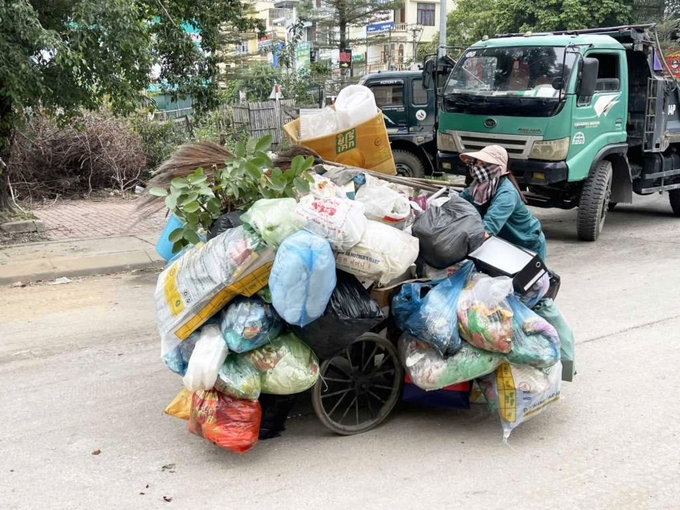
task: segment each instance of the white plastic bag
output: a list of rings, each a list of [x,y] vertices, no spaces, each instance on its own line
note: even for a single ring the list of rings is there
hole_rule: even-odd
[[[365,213],[368,219],[377,221],[391,225],[404,221],[411,215],[411,208],[409,199],[405,196],[385,186],[373,186],[365,183],[356,193],[355,200],[364,204],[365,208]]]
[[[310,194],[301,199],[294,210],[293,219],[296,226],[326,239],[334,250],[342,252],[349,250],[359,242],[364,234],[368,221],[364,214],[364,205],[359,202],[336,197],[318,198]]]
[[[338,269],[353,274],[361,279],[370,279],[384,285],[405,273],[418,257],[419,245],[418,239],[402,231],[376,221],[369,220],[363,237],[359,243],[349,250],[336,254],[336,264]]]
[[[317,174],[313,174],[314,183],[310,187],[310,193],[314,196],[321,199],[330,198],[332,197],[347,198],[347,194],[343,189],[339,187],[329,179]]]
[[[371,119],[377,115],[377,108],[374,93],[368,88],[361,85],[350,85],[341,90],[337,97],[334,105],[338,120],[339,130],[345,130],[357,126]]]
[[[333,108],[328,107],[323,109],[316,113],[303,114],[300,118],[300,140],[306,140],[320,137],[337,132],[341,129],[339,125],[339,118],[336,112]]]
[[[213,388],[217,379],[218,373],[224,362],[228,354],[228,350],[218,326],[214,324],[208,324],[202,328],[200,335],[190,359],[186,373],[183,379],[183,384],[188,391],[208,390]]]
[[[246,213],[243,214],[240,219],[245,223],[251,226],[262,238],[271,247],[276,248],[289,236],[298,230],[292,220],[292,215],[297,203],[294,198],[282,198],[280,199],[262,199],[255,202]]]
[[[328,242],[324,239],[305,231],[299,231],[284,241],[278,251],[270,274],[269,283],[273,306],[277,312],[287,323],[303,327],[322,316],[336,284],[336,270],[332,251]]]

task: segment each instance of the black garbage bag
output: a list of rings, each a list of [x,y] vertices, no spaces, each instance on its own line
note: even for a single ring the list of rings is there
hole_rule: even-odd
[[[214,221],[210,228],[210,231],[206,239],[209,240],[228,230],[239,226],[243,224],[240,219],[242,212],[240,211],[233,211],[221,215],[219,218]]]
[[[336,355],[362,334],[369,331],[385,319],[385,315],[380,307],[355,276],[341,271],[337,271],[337,283],[324,314],[318,319],[304,327],[292,327],[296,334],[313,350],[320,360],[329,359]]]
[[[262,415],[259,434],[259,439],[264,440],[274,438],[280,436],[280,433],[285,430],[285,423],[296,401],[299,394],[285,395],[263,394],[260,395],[259,400],[262,410]]]
[[[473,205],[453,193],[447,202],[440,207],[430,207],[416,218],[412,231],[413,235],[419,239],[420,251],[420,256],[425,263],[437,269],[445,269],[463,260],[467,254],[481,246],[486,236],[481,217]]]

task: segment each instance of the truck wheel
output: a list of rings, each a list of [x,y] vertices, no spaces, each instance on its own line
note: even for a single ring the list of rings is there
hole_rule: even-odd
[[[669,199],[671,207],[675,216],[680,218],[680,190],[670,190],[669,193]]]
[[[607,213],[611,191],[613,173],[611,161],[603,160],[598,162],[593,172],[590,174],[585,183],[581,194],[578,211],[577,222],[577,232],[579,240],[588,241],[596,241],[602,231],[605,221]]]
[[[411,152],[404,150],[394,150],[393,155],[398,175],[406,177],[412,177],[423,178],[425,171],[424,166],[420,158]]]

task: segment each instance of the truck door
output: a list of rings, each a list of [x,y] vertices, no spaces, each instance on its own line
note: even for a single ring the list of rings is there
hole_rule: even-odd
[[[408,132],[408,123],[405,102],[405,91],[404,80],[373,80],[366,83],[365,85],[372,90],[375,97],[377,106],[382,110],[388,134],[389,133]]]
[[[428,90],[423,88],[423,81],[421,77],[410,80],[409,95],[408,124],[412,133],[417,133],[425,131],[429,132],[433,131],[435,122],[435,99],[433,89]]]

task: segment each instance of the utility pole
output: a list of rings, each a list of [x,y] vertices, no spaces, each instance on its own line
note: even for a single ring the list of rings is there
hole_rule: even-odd
[[[444,57],[446,53],[446,47],[447,11],[447,0],[440,0],[440,16],[439,39],[439,48],[437,53],[439,57]]]
[[[420,37],[420,35],[422,32],[420,28],[416,25],[415,24],[411,30],[413,34],[413,63],[415,64],[417,60],[417,48]]]

